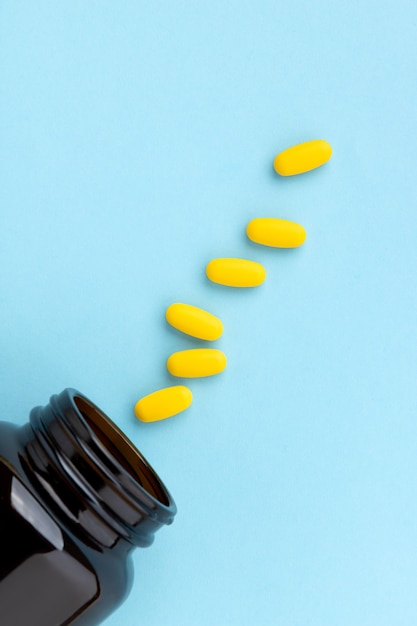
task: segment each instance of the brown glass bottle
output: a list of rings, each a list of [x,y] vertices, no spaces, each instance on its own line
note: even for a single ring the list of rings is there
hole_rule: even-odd
[[[32,410],[29,423],[21,427],[0,421],[0,622],[2,626],[92,626],[98,624],[120,604],[129,592],[132,582],[131,550],[137,546],[146,547],[152,543],[154,534],[162,525],[172,523],[176,510],[175,503],[160,479],[141,454],[108,417],[84,396],[73,389],[66,389],[60,394],[52,397],[49,404]]]

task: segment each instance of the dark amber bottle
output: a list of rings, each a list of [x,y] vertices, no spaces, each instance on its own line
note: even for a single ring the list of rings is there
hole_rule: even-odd
[[[176,511],[175,503],[163,483],[141,454],[106,415],[84,396],[71,388],[52,398],[49,405],[32,409],[29,423],[21,427],[0,421],[0,625],[5,626],[92,626],[98,624],[122,602],[132,586],[131,550],[137,546],[146,547],[152,543],[155,531],[172,522]]]

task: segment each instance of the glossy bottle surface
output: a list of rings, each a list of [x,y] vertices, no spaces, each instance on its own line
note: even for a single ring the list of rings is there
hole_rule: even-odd
[[[140,453],[102,412],[86,398],[74,390],[66,390],[58,396],[53,396],[49,405],[31,411],[30,423],[20,428],[0,421],[0,625],[5,626],[91,626],[98,624],[122,602],[132,586],[131,550],[138,545],[144,547],[152,544],[154,532],[163,525],[171,523],[176,511],[175,504],[162,482]],[[138,590],[138,623],[140,623],[140,590]]]

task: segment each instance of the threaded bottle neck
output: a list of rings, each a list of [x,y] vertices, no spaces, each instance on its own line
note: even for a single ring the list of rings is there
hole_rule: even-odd
[[[83,540],[100,547],[113,548],[123,539],[133,545],[145,547],[152,543],[155,532],[163,525],[172,523],[176,510],[175,503],[164,485],[155,472],[136,448],[107,416],[83,395],[73,389],[67,389],[58,395],[52,396],[48,405],[33,409],[30,416],[30,433],[24,440],[26,470],[30,479],[36,482],[44,497],[59,515],[64,515],[74,534],[82,535]]]

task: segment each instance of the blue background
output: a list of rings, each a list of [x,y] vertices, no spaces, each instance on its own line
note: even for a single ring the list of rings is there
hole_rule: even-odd
[[[416,36],[417,4],[413,1],[278,1],[147,2],[2,2],[0,8],[0,194],[0,385],[3,418],[24,422],[32,406],[46,403],[50,395],[68,386],[77,387],[101,407],[124,429],[162,476],[178,503],[176,524],[160,531],[151,549],[135,551],[135,587],[126,603],[104,623],[108,626],[177,624],[181,626],[414,626],[417,622],[417,391]],[[217,345],[228,354],[228,369],[219,377],[189,381],[195,400],[189,411],[163,422],[145,425],[133,418],[133,404],[143,395],[175,381],[165,372],[165,360],[172,351],[201,345],[165,325],[164,309],[176,300],[206,308],[222,318],[226,330]],[[265,284],[254,290],[234,290],[210,284],[204,274],[205,263],[217,256],[239,256],[263,262],[268,272]],[[308,232],[306,244],[293,252],[262,248],[245,239],[245,223],[257,216],[278,216],[302,223]],[[274,154],[291,145],[315,138],[327,139],[333,146],[333,160],[319,170],[294,178],[280,178],[271,170]]]

